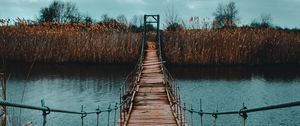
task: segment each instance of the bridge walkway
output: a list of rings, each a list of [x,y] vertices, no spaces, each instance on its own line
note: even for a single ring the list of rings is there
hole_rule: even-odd
[[[155,125],[158,126],[177,126],[176,119],[172,110],[168,98],[167,90],[165,84],[164,80],[164,76],[160,65],[162,61],[159,60],[156,43],[148,41],[147,43],[147,48],[145,53],[145,57],[143,61],[142,68],[143,68],[141,74],[139,82],[137,87],[136,94],[133,101],[133,107],[128,121],[128,125],[131,126]]]

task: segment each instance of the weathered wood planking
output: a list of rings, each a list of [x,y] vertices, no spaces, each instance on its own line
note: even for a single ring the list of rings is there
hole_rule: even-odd
[[[145,58],[143,62],[143,69],[139,84],[139,89],[136,94],[133,101],[133,107],[128,122],[128,126],[177,126],[176,120],[170,107],[167,94],[164,83],[164,76],[161,70],[160,63],[163,63],[159,60],[155,42],[147,42],[148,49],[146,51]]]

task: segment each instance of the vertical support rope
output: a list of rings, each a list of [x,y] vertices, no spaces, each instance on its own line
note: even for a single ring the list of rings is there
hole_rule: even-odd
[[[212,114],[213,120],[213,126],[216,126],[217,116],[218,115],[214,113]]]
[[[217,116],[218,117],[216,113],[218,113],[218,103],[217,105],[216,112],[211,115],[214,117],[213,122],[213,126],[216,126],[217,121],[216,123],[217,120]]]
[[[4,69],[4,73],[0,73],[1,82],[2,90],[2,96],[3,100],[6,100],[6,82],[10,76],[10,73],[7,79],[6,74],[6,69],[5,62],[3,59],[3,66],[4,64],[3,69]],[[3,122],[4,126],[6,126],[7,119],[6,114],[7,116],[7,107],[5,106],[0,106],[3,108],[3,112],[5,115],[3,119]]]
[[[114,125],[116,125],[116,121],[117,111],[117,107],[118,103],[115,104],[114,113]]]
[[[98,108],[95,110],[97,111],[96,114],[97,116],[96,125],[99,126],[99,114],[101,113],[99,105],[98,104]]]
[[[122,85],[119,89],[119,93],[120,91],[119,96],[119,102],[121,105],[122,101],[122,93],[121,95],[122,89]],[[122,112],[122,105],[120,106],[119,117],[120,121],[120,125],[123,125],[121,124],[122,120],[121,116]]]
[[[43,126],[46,126],[47,121],[46,118],[47,120],[47,115],[50,114],[50,108],[46,106],[45,105],[44,99],[42,99],[41,102],[41,106],[47,108],[47,110],[43,110],[42,112],[44,113],[42,113],[43,117]]]
[[[199,113],[200,117],[200,122],[201,126],[203,126],[203,116],[202,103],[202,99],[200,97],[200,109]]]
[[[180,99],[177,97],[176,101],[177,99],[176,104],[176,108],[177,112],[176,112],[178,120],[180,119],[180,115],[179,111],[180,113],[179,107],[180,103]],[[178,88],[180,87],[175,87]],[[177,95],[178,97],[178,94],[176,94]],[[176,90],[177,90],[177,89],[176,88]]]
[[[107,120],[108,118],[107,122],[107,126],[109,126],[110,120],[110,116],[111,108],[111,104],[109,104],[108,111],[108,116]]]
[[[191,126],[193,126],[193,106],[191,105],[190,115],[191,117]]]
[[[187,113],[186,112],[186,104],[184,102],[184,106],[183,110],[184,110],[183,114]],[[185,120],[187,119],[183,118],[183,122],[184,126],[186,122]]]
[[[84,126],[84,117],[88,116],[87,115],[87,114],[84,110],[84,108],[82,104],[81,107],[81,112],[84,114],[81,114],[81,126]]]

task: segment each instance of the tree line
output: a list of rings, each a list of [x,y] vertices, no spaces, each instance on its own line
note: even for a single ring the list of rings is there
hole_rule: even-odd
[[[97,22],[91,17],[87,15],[81,14],[75,4],[70,2],[54,1],[47,7],[41,8],[39,17],[38,18],[38,22],[48,22],[71,23],[77,23],[82,22],[87,24],[91,24],[96,23],[104,25],[112,25],[113,28],[118,27],[116,28],[131,30],[129,31],[141,32],[143,29],[143,16],[134,16],[129,22],[124,15],[120,15],[115,18],[111,18],[106,14],[102,15],[101,20]],[[230,28],[237,28],[240,20],[239,14],[239,10],[237,7],[235,2],[230,2],[227,4],[218,4],[217,8],[213,14],[213,20],[211,23],[206,19],[201,20],[203,28],[211,28],[215,29]],[[189,25],[187,27],[187,23],[180,19],[177,13],[176,14],[174,9],[168,10],[165,14],[165,23],[164,23],[166,30],[172,31],[179,30],[190,27],[191,28],[200,28],[199,17],[193,17],[188,21]],[[272,19],[271,15],[267,14],[262,14],[259,19],[254,20],[248,25],[241,26],[241,27],[264,28],[273,28],[282,29],[281,27],[272,25]],[[149,30],[155,30],[154,26],[150,25],[146,26]]]

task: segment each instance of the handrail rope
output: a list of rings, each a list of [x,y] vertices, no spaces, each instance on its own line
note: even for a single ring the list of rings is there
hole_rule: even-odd
[[[197,111],[193,109],[189,109],[181,105],[178,106],[180,107],[187,111],[199,114],[208,115],[227,115],[234,114],[249,113],[263,111],[277,109],[285,108],[294,107],[300,106],[300,101],[294,101],[296,102],[291,102],[279,104],[272,105],[260,107],[250,109],[244,108],[240,110],[236,111],[232,111],[216,112],[205,112]]]
[[[143,59],[144,59],[144,54],[145,42],[146,40],[145,36],[143,36],[141,48],[141,53],[138,61],[136,66],[126,78],[124,82],[123,82],[124,84],[125,85],[121,86],[121,90],[125,87],[126,89],[123,89],[128,91],[124,92],[120,92],[122,93],[120,98],[120,102],[121,102],[119,106],[120,106],[120,117],[121,125],[125,122],[127,122],[128,117],[126,117],[126,115],[123,110],[127,110],[125,112],[128,113],[130,107],[132,103],[132,100],[131,100],[133,96],[132,95],[136,89],[137,87],[137,82],[139,78],[135,78],[135,79],[133,78],[137,76],[135,75],[141,75]],[[127,84],[128,88],[126,88],[126,86]],[[125,99],[124,98],[123,100],[124,96],[126,96]],[[124,118],[122,115],[123,112]],[[130,88],[132,89],[129,89]]]
[[[41,106],[43,107],[30,105],[20,104],[11,102],[3,101],[5,100],[0,100],[0,104],[1,106],[5,106],[21,108],[34,110],[45,111],[47,114],[51,112],[63,113],[70,114],[76,114],[80,115],[85,114],[87,115],[99,113],[112,111],[118,109],[120,105],[118,102],[119,106],[111,107],[108,109],[103,110],[97,109],[96,110],[96,111],[89,112],[79,111],[74,111],[59,109],[55,109],[45,106]]]
[[[166,87],[168,95],[169,96],[170,96],[171,103],[172,103],[171,107],[173,112],[174,112],[176,118],[177,118],[176,120],[178,124],[184,124],[184,122],[182,122],[185,115],[182,112],[183,109],[180,107],[178,107],[178,103],[180,103],[180,92],[179,94],[177,88],[179,88],[175,82],[174,78],[172,76],[169,71],[168,71],[163,63],[160,63],[161,68],[164,75],[165,76],[164,79],[166,83],[164,84],[167,84]],[[159,34],[158,39],[158,43],[159,55],[160,61],[162,61],[161,40]],[[174,102],[175,100],[175,104]]]

